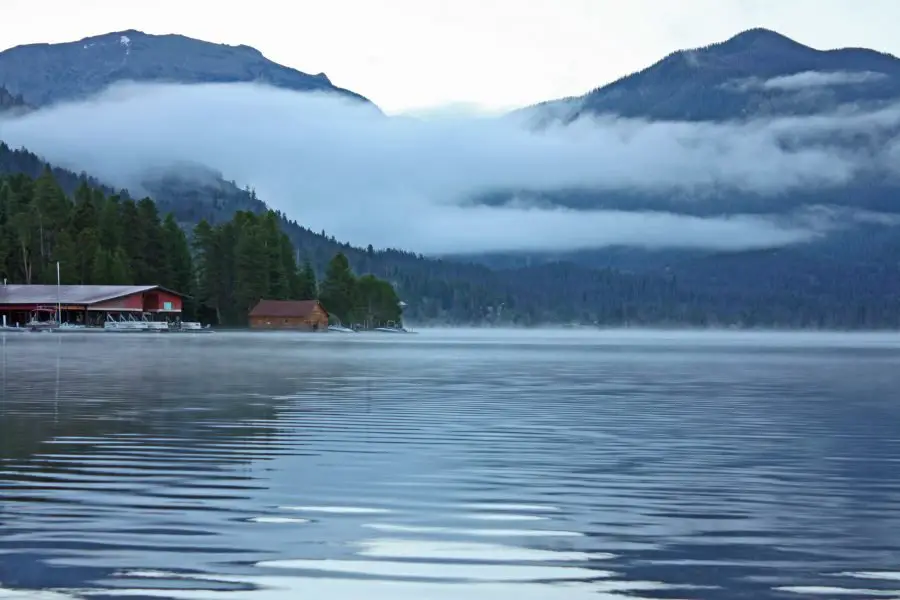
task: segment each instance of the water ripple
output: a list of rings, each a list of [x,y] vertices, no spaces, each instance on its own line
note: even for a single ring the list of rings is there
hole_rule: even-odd
[[[0,600],[71,600],[90,597],[261,600],[292,598],[566,599],[870,597],[900,598],[900,537],[900,406],[895,401],[900,343],[886,336],[744,334],[423,332],[419,337],[220,334],[209,336],[0,335]]]

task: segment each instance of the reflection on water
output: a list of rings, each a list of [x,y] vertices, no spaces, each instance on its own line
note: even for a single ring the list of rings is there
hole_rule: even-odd
[[[135,336],[2,333],[2,381],[0,385],[0,600],[89,598],[258,599],[508,599],[900,597],[900,406],[896,401],[900,342],[888,336],[578,332],[425,332],[418,336],[237,334]]]

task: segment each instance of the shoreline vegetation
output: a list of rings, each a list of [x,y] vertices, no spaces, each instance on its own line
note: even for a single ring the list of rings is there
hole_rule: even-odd
[[[315,268],[307,258],[298,264],[299,254],[280,228],[278,216],[272,211],[260,214],[239,210],[231,220],[213,225],[202,219],[188,235],[171,213],[161,217],[154,201],[147,197],[137,201],[90,186],[86,180],[81,182],[70,199],[47,167],[36,179],[23,174],[0,176],[0,278],[10,284],[57,284],[56,262],[61,285],[159,285],[187,295],[183,317],[222,327],[247,327],[249,310],[260,300],[318,300],[335,319],[367,329],[401,322],[400,300],[391,284],[370,274],[355,275],[345,255],[339,252],[331,258],[319,283]]]

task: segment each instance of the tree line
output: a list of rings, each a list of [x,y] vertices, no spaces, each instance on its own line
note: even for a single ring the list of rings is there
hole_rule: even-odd
[[[49,168],[35,178],[22,174],[0,176],[0,277],[9,283],[56,284],[58,262],[60,283],[67,285],[159,285],[187,295],[184,315],[221,325],[245,325],[249,310],[261,299],[302,300],[319,298],[326,310],[343,321],[375,326],[400,319],[397,295],[390,283],[369,275],[355,277],[341,252],[333,256],[320,287],[314,266],[308,259],[301,262],[290,240],[281,230],[279,216],[270,210],[261,214],[239,210],[230,221],[213,225],[202,219],[188,236],[171,212],[161,217],[155,202],[149,198],[136,200],[92,186],[83,179],[69,198]]]
[[[161,219],[154,202],[148,198],[138,201],[104,193],[82,181],[70,199],[61,188],[49,169],[35,179],[21,173],[0,178],[0,270],[8,283],[49,284],[57,282],[56,263],[60,265],[60,283],[65,284],[125,285],[150,282],[179,290],[189,289],[191,282],[190,253],[184,233],[171,215]]]
[[[196,299],[201,313],[206,313],[213,322],[230,324],[246,322],[247,314],[261,298],[277,300],[318,298],[329,314],[344,323],[373,327],[400,320],[399,298],[390,283],[368,274],[358,278],[349,267],[346,256],[339,252],[332,257],[321,282],[317,281],[316,269],[308,258],[300,262],[299,255],[288,237],[281,229],[279,216],[273,210],[258,214],[248,211],[238,211],[230,221],[213,225],[202,219],[193,229],[192,241],[196,288]]]

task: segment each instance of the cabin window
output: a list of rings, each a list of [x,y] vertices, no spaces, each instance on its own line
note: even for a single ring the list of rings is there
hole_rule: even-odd
[[[171,302],[164,302],[163,305],[163,309],[166,310],[173,310],[173,303]]]

